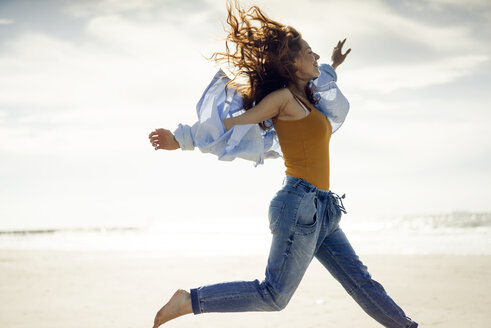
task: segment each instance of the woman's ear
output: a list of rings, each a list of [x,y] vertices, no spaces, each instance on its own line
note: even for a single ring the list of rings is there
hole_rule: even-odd
[[[298,70],[300,66],[300,61],[299,56],[297,56],[294,61],[294,67]]]

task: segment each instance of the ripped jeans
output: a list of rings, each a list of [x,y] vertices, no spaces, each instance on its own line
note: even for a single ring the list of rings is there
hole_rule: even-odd
[[[224,282],[190,289],[192,306],[194,314],[214,312],[279,311],[286,307],[298,286],[312,259],[315,256],[365,312],[385,327],[394,328],[416,328],[419,324],[406,316],[404,312],[387,294],[382,285],[371,277],[366,267],[359,259],[339,225],[342,213],[347,213],[339,196],[331,191],[319,189],[303,179],[286,175],[286,182],[271,201],[269,208],[269,225],[272,235],[272,243],[263,280]]]

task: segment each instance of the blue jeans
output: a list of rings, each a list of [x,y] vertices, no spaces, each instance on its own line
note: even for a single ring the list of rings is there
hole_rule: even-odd
[[[385,327],[396,328],[417,328],[418,324],[405,315],[404,311],[389,297],[380,283],[374,280],[368,272],[366,267],[359,259],[339,225],[342,213],[346,213],[340,197],[331,191],[319,189],[305,180],[286,175],[286,181],[270,203],[268,216],[272,239],[264,280],[224,282],[190,289],[192,306],[194,314],[214,312],[278,311],[285,308],[298,286],[314,255],[360,306],[365,312]]]

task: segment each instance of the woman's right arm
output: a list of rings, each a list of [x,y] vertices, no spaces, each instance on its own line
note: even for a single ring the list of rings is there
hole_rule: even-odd
[[[287,99],[287,93],[289,92],[286,88],[282,88],[274,91],[270,93],[265,97],[255,106],[250,109],[246,110],[246,112],[238,116],[228,118],[224,120],[224,126],[227,131],[236,125],[257,124],[270,119],[278,115],[284,106]]]
[[[255,162],[255,166],[264,163],[264,158],[275,158],[281,155],[277,147],[273,149],[273,145],[277,145],[274,132],[264,136],[257,123],[267,120],[278,114],[287,98],[281,95],[280,90],[272,92],[254,107],[244,111],[242,99],[233,87],[227,90],[226,85],[230,80],[220,68],[206,88],[196,106],[198,119],[193,125],[181,124],[172,132],[165,129],[158,129],[151,133],[149,137],[156,150],[161,149],[174,150],[172,149],[191,150],[198,148],[201,152],[215,154],[221,161],[233,161],[236,157]],[[229,125],[229,118],[233,120],[233,125]]]

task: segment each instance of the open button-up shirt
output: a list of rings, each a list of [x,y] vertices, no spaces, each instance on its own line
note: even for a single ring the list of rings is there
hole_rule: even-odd
[[[198,121],[191,126],[180,123],[173,133],[182,150],[194,150],[195,146],[205,153],[211,153],[217,155],[219,160],[231,161],[238,157],[244,159],[253,161],[255,167],[260,164],[264,164],[265,159],[283,157],[278,138],[273,126],[265,133],[258,124],[235,125],[227,132],[223,123],[224,119],[244,114],[242,99],[235,89],[226,87],[226,83],[230,80],[220,68],[204,92],[196,106]],[[336,84],[337,74],[331,65],[327,64],[319,64],[320,76],[312,80],[314,95],[320,101],[314,106],[326,116],[331,124],[333,134],[342,125],[349,111],[349,103]],[[271,119],[266,122],[268,126],[272,124]]]

